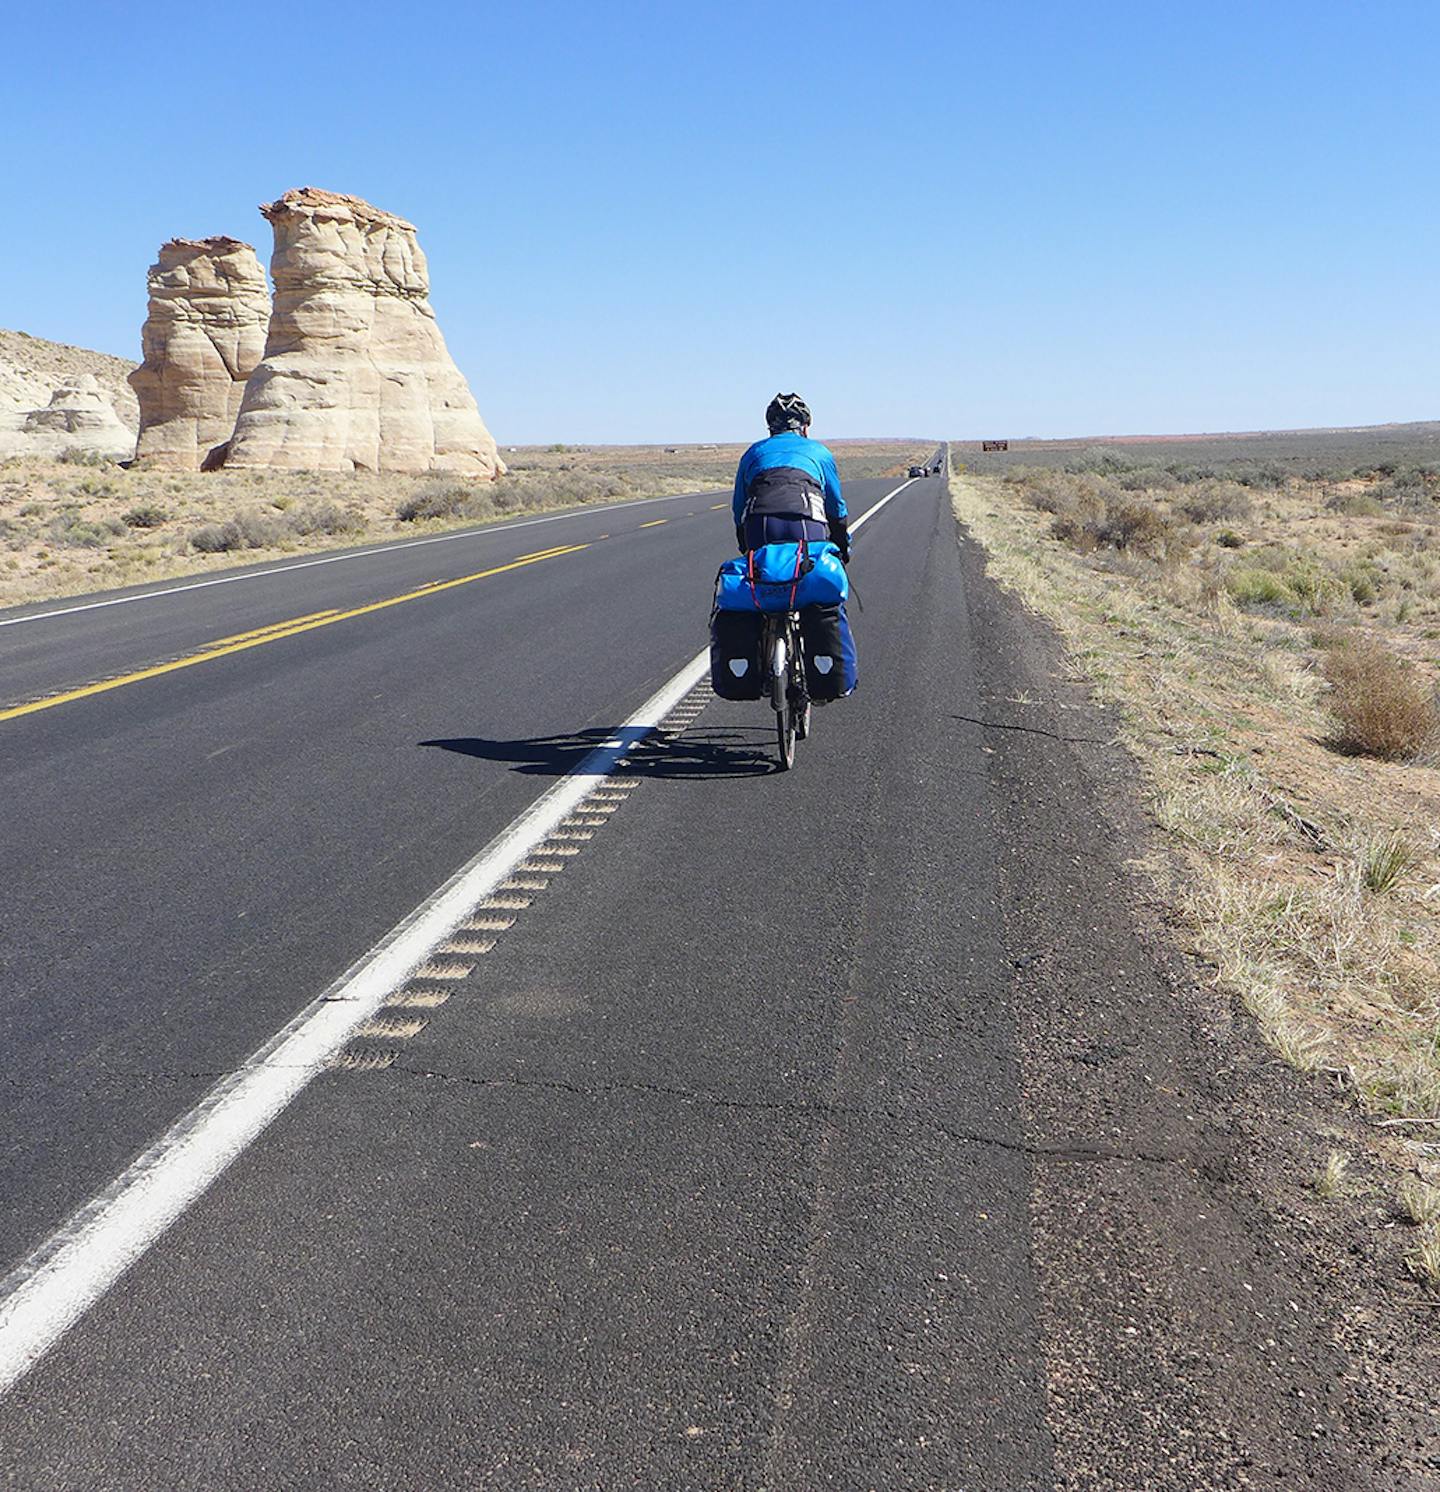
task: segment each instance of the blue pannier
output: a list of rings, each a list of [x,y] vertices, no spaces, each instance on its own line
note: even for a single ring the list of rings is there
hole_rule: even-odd
[[[717,576],[715,607],[725,611],[783,612],[815,605],[835,605],[848,597],[848,578],[837,548],[826,540],[810,543],[774,543],[724,562]]]

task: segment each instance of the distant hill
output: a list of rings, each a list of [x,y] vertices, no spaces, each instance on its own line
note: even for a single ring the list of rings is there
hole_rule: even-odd
[[[1313,440],[1328,437],[1368,437],[1384,441],[1432,441],[1440,439],[1440,420],[1378,425],[1193,433],[1126,435],[1099,435],[1060,438],[1038,437],[1023,438],[1023,443],[1030,445],[1059,446],[1147,445],[1177,443]]]
[[[138,430],[138,403],[125,378],[137,364],[115,356],[36,338],[24,332],[0,329],[0,416],[47,406],[52,390],[68,377],[87,373],[94,376],[111,399],[120,420],[133,431]]]
[[[1440,463],[1440,420],[1382,425],[1223,433],[1088,436],[1065,438],[1010,438],[1007,452],[984,453],[975,439],[952,442],[955,458],[980,472],[1027,465],[1051,466],[1105,459],[1131,466],[1153,466],[1176,462],[1192,467],[1198,464],[1270,463],[1299,475],[1308,469],[1336,471],[1345,466],[1375,470],[1385,465],[1429,465]]]

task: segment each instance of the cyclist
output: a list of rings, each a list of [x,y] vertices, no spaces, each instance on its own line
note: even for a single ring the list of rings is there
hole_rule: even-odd
[[[744,553],[768,544],[831,540],[845,563],[850,557],[848,517],[834,458],[827,447],[809,437],[811,411],[797,393],[776,394],[765,411],[769,437],[752,445],[741,458],[736,475],[732,507],[738,546]],[[856,655],[844,604],[804,606],[799,613],[810,702],[819,705],[848,696],[856,687]]]
[[[769,437],[752,445],[741,459],[736,474],[732,507],[738,547],[745,552],[768,543],[831,539],[847,564],[849,557],[848,516],[833,455],[825,445],[808,437],[812,411],[794,392],[776,395],[765,411]]]

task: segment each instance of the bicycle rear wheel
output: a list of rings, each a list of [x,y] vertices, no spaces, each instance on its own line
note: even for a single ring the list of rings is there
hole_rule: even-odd
[[[787,771],[793,766],[797,736],[797,725],[795,713],[788,706],[776,712],[777,740],[780,770]]]
[[[792,644],[787,627],[771,622],[773,630],[768,640],[767,653],[770,701],[775,714],[780,771],[789,770],[794,760],[796,733],[795,722],[790,706],[790,681],[792,662],[791,652]]]

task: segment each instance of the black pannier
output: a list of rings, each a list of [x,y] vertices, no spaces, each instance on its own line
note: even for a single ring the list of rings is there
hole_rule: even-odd
[[[711,616],[711,680],[715,695],[728,700],[755,700],[761,697],[763,674],[761,655],[764,617],[760,612],[716,611]]]
[[[807,691],[813,700],[831,701],[844,697],[855,689],[857,680],[856,657],[853,638],[843,604],[813,605],[802,608],[799,613],[805,658]]]

